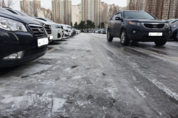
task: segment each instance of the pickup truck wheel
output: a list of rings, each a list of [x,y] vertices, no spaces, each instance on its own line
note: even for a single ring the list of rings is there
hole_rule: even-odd
[[[125,46],[129,45],[130,41],[130,40],[127,36],[125,29],[123,29],[121,33],[120,43]]]
[[[161,41],[155,41],[155,43],[157,46],[161,46],[165,45],[167,41],[165,40]]]
[[[110,31],[108,31],[107,34],[107,38],[108,42],[112,42],[113,38],[110,34]]]

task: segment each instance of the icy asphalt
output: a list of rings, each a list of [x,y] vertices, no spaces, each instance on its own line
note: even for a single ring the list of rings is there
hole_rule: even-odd
[[[50,45],[48,53],[42,57],[32,62],[13,68],[0,70],[0,118],[178,118],[178,42],[169,42],[166,46],[160,47],[155,47],[154,43],[133,43],[128,47],[121,46],[118,38],[115,38],[111,44],[106,41],[106,35],[100,34],[82,34],[82,33],[74,37],[62,41],[58,41]]]

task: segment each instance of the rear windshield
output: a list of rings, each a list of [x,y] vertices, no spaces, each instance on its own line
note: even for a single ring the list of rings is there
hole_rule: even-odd
[[[127,19],[155,19],[153,16],[146,12],[142,11],[125,11],[124,14],[124,18]]]

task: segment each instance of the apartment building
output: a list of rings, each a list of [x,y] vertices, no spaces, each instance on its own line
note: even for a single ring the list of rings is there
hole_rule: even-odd
[[[53,21],[54,21],[58,23],[66,24],[70,25],[72,21],[72,4],[71,0],[52,0],[52,7]]]
[[[80,22],[80,16],[79,18],[80,12],[79,13],[80,9],[80,7],[79,9],[80,5],[72,5],[72,21],[73,25],[74,25],[76,21],[78,25]]]
[[[102,18],[101,13],[101,0],[81,0],[81,20],[84,21],[90,20],[94,22],[95,22],[95,26],[98,26],[99,25],[101,21],[101,16]]]
[[[131,10],[144,10],[152,14],[158,18],[161,19],[166,19],[164,20],[169,19],[178,18],[178,0],[129,0],[129,5],[126,7],[129,8]]]
[[[20,5],[21,11],[29,15],[30,16],[37,17],[39,13],[41,6],[41,1],[37,0],[32,0],[34,1],[28,0],[21,0],[20,3]]]

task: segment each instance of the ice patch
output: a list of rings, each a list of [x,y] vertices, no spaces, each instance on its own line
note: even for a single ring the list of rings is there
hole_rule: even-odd
[[[106,90],[111,94],[112,98],[115,98],[116,97],[117,87],[111,87],[113,88],[109,87],[111,88],[105,88],[105,90]]]
[[[53,104],[52,113],[53,113],[58,111],[58,109],[62,108],[64,104],[66,101],[65,99],[55,98],[53,98]]]
[[[146,96],[145,96],[143,91],[140,90],[136,87],[134,87],[137,92],[144,98],[146,98]]]
[[[71,79],[81,79],[83,77],[81,76],[75,76]]]
[[[178,101],[178,94],[172,91],[167,87],[163,84],[155,79],[153,80],[150,79],[150,81],[160,89],[164,91],[164,92]]]
[[[68,68],[64,71],[70,71],[71,69],[72,68]]]
[[[41,72],[47,70],[48,70],[49,67],[50,69],[51,65],[47,65],[37,64],[32,65],[34,66],[29,66],[29,68],[24,68],[26,69],[18,70],[22,73],[24,73],[20,76],[25,76],[34,74],[35,73]]]

